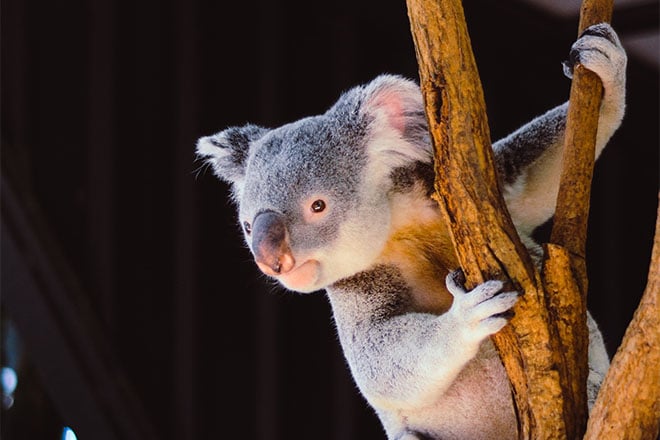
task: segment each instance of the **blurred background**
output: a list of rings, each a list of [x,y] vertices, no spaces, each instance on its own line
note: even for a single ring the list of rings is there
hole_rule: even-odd
[[[417,68],[404,1],[344,0],[317,3],[299,0],[215,1],[204,0],[70,1],[1,0],[2,95],[2,439],[196,439],[229,438],[264,439],[351,439],[384,438],[379,423],[357,392],[341,354],[325,295],[289,294],[259,274],[240,238],[227,188],[195,161],[195,139],[247,121],[271,127],[326,110],[342,91],[386,72],[417,78]],[[629,52],[627,117],[595,168],[588,249],[590,283],[589,306],[602,327],[611,355],[616,349],[644,288],[648,269],[658,192],[658,3],[654,0],[617,1],[613,22]],[[571,1],[465,0],[466,14],[485,92],[493,140],[501,137],[536,115],[566,100],[570,84],[560,68],[577,33],[577,6]]]

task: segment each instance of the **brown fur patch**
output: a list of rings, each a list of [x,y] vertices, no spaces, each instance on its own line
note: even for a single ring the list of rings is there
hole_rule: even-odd
[[[439,314],[446,312],[452,303],[452,297],[445,287],[445,276],[452,270],[458,267],[458,264],[448,230],[439,216],[434,220],[421,223],[409,223],[399,227],[393,231],[379,259],[386,264],[392,264],[398,267],[407,283],[411,286],[413,307],[415,311]]]

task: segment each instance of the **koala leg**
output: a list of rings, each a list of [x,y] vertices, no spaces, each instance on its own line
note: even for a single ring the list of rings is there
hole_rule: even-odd
[[[610,363],[601,332],[592,316],[588,312],[587,317],[587,321],[589,333],[588,362],[589,370],[587,382],[587,391],[588,405],[589,411],[593,407],[598,393]]]

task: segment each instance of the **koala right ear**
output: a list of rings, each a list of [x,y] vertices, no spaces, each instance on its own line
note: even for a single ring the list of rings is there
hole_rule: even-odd
[[[268,129],[250,124],[240,127],[231,127],[213,135],[200,138],[197,143],[196,149],[197,155],[211,165],[215,174],[222,180],[232,184],[236,186],[240,184],[245,174],[245,168],[251,144],[260,138],[269,131]]]

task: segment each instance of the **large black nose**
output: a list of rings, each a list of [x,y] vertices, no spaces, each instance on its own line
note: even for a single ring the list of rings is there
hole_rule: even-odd
[[[262,271],[269,275],[277,275],[286,273],[292,269],[295,264],[295,261],[291,252],[288,241],[288,234],[285,220],[283,215],[273,211],[262,211],[254,218],[252,228],[252,250],[257,264]]]

